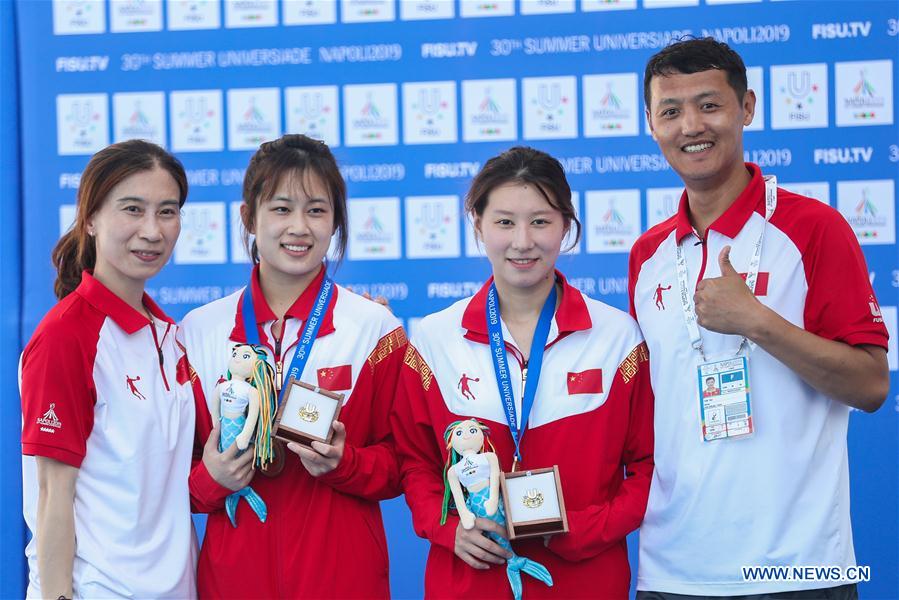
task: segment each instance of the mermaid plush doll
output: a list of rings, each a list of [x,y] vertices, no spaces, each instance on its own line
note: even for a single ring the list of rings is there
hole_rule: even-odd
[[[444,432],[448,455],[444,476],[445,489],[441,523],[445,525],[448,509],[455,506],[464,529],[471,529],[474,525],[476,517],[488,518],[505,528],[506,522],[503,506],[500,502],[499,480],[500,470],[498,459],[492,444],[487,436],[489,429],[475,418],[451,423]],[[553,585],[552,577],[544,566],[532,560],[516,555],[509,541],[490,532],[489,537],[514,555],[507,562],[507,574],[515,600],[520,600],[522,596],[521,571],[549,585]]]
[[[247,449],[255,433],[254,459],[257,466],[262,467],[274,459],[271,437],[271,427],[277,407],[277,398],[274,387],[273,370],[266,360],[264,351],[248,344],[240,344],[233,347],[226,379],[216,385],[211,404],[212,417],[221,422],[219,450],[223,451],[236,443],[240,454]],[[244,497],[261,521],[266,521],[267,511],[264,501],[249,485],[226,497],[225,508],[232,525],[236,527],[236,510],[240,498]]]

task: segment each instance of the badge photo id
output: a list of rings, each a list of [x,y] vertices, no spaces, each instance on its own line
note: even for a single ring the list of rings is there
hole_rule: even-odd
[[[288,383],[276,416],[273,436],[285,442],[294,442],[310,447],[312,440],[330,444],[334,433],[332,423],[338,419],[343,402],[344,395],[319,388],[298,380],[291,378]]]
[[[701,415],[702,439],[707,442],[716,440],[746,436],[753,432],[748,371],[748,360],[744,355],[725,360],[702,363],[697,367],[698,387]]]
[[[569,532],[568,523],[559,475],[558,466],[549,468],[503,473],[500,481],[505,512],[507,516],[507,527],[510,540]]]

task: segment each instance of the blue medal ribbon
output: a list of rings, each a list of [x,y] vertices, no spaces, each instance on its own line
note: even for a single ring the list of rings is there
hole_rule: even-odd
[[[306,320],[305,325],[298,341],[298,345],[284,380],[289,381],[291,377],[300,380],[321,324],[323,316],[327,310],[333,293],[334,283],[329,277],[325,276],[323,280],[316,300]],[[244,289],[242,304],[242,312],[243,322],[247,343],[254,345],[260,344],[252,295],[252,282]],[[282,399],[286,386],[282,386],[279,397],[279,404]]]
[[[554,284],[542,308],[532,341],[530,357],[528,361],[528,375],[522,400],[522,412],[520,420],[517,414],[508,366],[507,354],[500,321],[497,294],[495,284],[491,284],[487,297],[486,308],[487,326],[496,381],[508,424],[515,444],[515,454],[516,462],[521,462],[520,446],[534,401],[541,372],[545,346],[548,338],[558,293]]]

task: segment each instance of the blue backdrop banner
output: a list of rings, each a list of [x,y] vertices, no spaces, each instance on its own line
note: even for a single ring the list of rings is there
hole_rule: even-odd
[[[286,132],[307,133],[332,145],[350,189],[348,257],[334,275],[339,283],[386,298],[414,336],[420,318],[476,291],[489,272],[461,208],[467,184],[486,159],[515,144],[533,145],[559,158],[566,169],[583,226],[583,239],[559,261],[571,283],[589,295],[625,309],[627,252],[640,233],[674,213],[682,189],[650,135],[643,116],[642,73],[648,57],[682,35],[712,36],[733,46],[745,58],[750,85],[759,98],[755,120],[745,134],[746,158],[778,177],[781,186],[834,205],[853,227],[863,248],[890,335],[891,394],[887,405],[875,415],[852,414],[850,434],[854,534],[859,564],[871,566],[872,581],[860,587],[864,598],[899,597],[897,487],[896,318],[897,300],[896,192],[899,130],[894,116],[899,5],[895,1],[819,2],[740,0],[106,0],[17,1],[23,178],[23,340],[53,303],[50,249],[73,219],[75,191],[88,156],[111,142],[137,137],[153,140],[175,152],[188,170],[191,189],[173,262],[150,285],[150,293],[176,318],[245,284],[249,267],[241,236],[238,210],[243,172],[257,145]],[[395,596],[420,597],[427,544],[415,538],[403,500],[385,503]]]

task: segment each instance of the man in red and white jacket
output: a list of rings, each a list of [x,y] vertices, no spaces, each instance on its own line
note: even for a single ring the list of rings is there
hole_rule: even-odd
[[[777,594],[778,598],[855,598],[856,586],[812,581],[752,581],[743,577],[742,566],[855,566],[849,510],[849,483],[846,435],[851,407],[874,412],[883,402],[888,389],[887,335],[860,248],[851,228],[837,211],[815,200],[796,195],[764,180],[758,166],[743,162],[742,130],[752,121],[755,103],[741,58],[726,45],[707,38],[676,43],[651,58],[644,79],[648,118],[655,140],[686,186],[677,214],[646,232],[635,244],[630,255],[629,285],[631,312],[639,322],[650,351],[650,369],[655,395],[655,469],[646,516],[640,532],[638,600]],[[751,415],[752,434],[710,441],[701,415],[705,405],[698,365],[736,357],[747,360],[749,412],[716,414],[715,422]],[[754,295],[744,278],[755,281]]]

